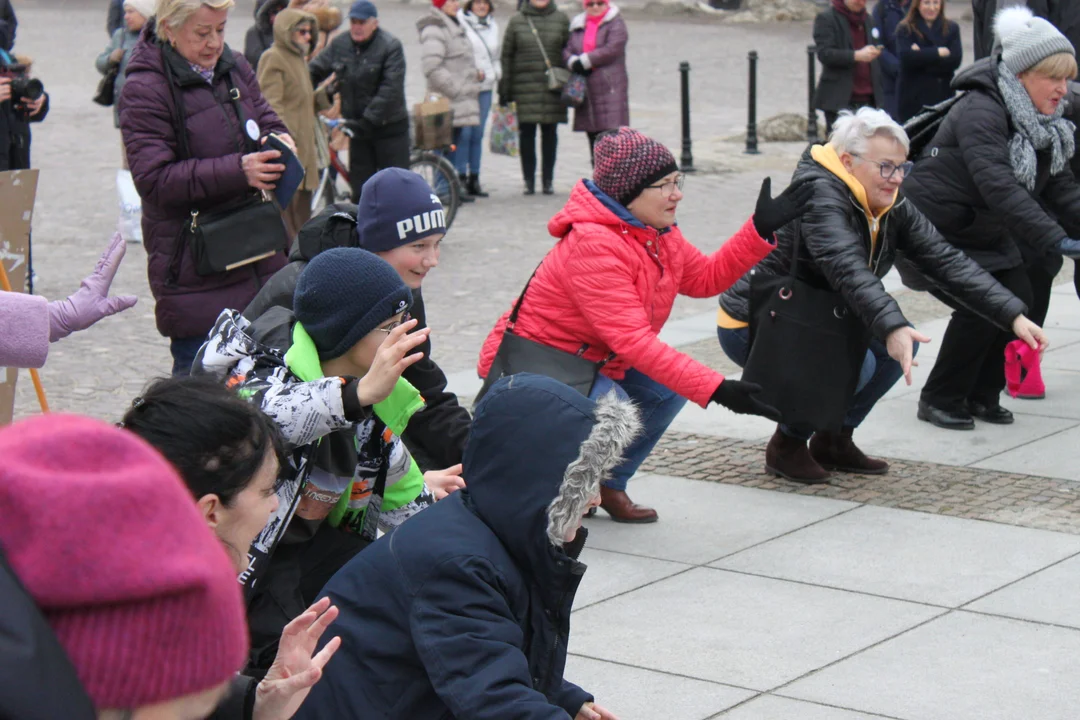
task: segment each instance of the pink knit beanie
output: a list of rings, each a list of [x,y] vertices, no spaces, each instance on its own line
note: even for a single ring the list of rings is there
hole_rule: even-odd
[[[134,435],[90,418],[55,414],[38,416],[0,430],[0,544],[15,572],[37,604],[69,656],[96,709],[132,709],[208,690],[230,679],[243,665],[248,647],[245,613],[236,573],[223,548],[196,509],[189,491],[169,464],[155,450]]]
[[[648,186],[679,170],[673,154],[664,146],[641,133],[628,127],[622,127],[599,136],[595,145],[593,181],[600,190],[620,204],[626,206],[631,202]]]

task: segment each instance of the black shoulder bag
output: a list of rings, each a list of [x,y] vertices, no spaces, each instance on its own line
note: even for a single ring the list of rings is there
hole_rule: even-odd
[[[868,333],[860,319],[850,311],[840,293],[816,287],[797,277],[801,239],[801,222],[795,221],[790,273],[787,277],[752,272],[750,279],[749,315],[750,351],[741,379],[761,385],[762,389],[758,399],[779,409],[785,424],[816,430],[839,430],[854,393],[868,346]]]
[[[239,200],[215,208],[211,213],[193,207],[183,230],[183,239],[189,243],[197,275],[204,276],[230,271],[271,257],[288,246],[288,236],[279,208],[260,191],[252,191]],[[187,135],[183,98],[175,83],[168,58],[164,58],[165,71],[176,109],[178,120],[176,131],[182,159],[191,158]],[[236,144],[241,154],[255,152],[259,149],[256,142],[247,137],[244,131],[247,119],[241,103],[241,96],[230,72],[225,79],[244,142]]]
[[[517,300],[507,321],[499,348],[475,401],[478,403],[494,383],[502,377],[524,372],[534,373],[552,378],[565,384],[587,397],[591,391],[600,370],[616,356],[613,351],[600,362],[587,361],[583,356],[589,346],[584,344],[573,354],[522,337],[513,332],[525,294],[539,268],[536,269]]]

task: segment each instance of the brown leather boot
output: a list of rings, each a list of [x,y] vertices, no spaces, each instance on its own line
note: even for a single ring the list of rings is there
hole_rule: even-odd
[[[766,450],[766,470],[768,474],[803,484],[826,484],[830,474],[815,461],[808,450],[806,441],[790,437],[782,433],[778,427],[768,444]]]
[[[657,522],[658,514],[654,509],[638,505],[632,502],[624,491],[620,491],[601,486],[601,507],[611,516],[612,521],[624,523],[635,523],[639,524]]]
[[[859,474],[876,475],[886,474],[889,469],[888,463],[882,460],[868,457],[855,445],[852,438],[853,428],[843,428],[840,433],[828,432],[817,432],[809,442],[809,454],[823,467],[830,470]]]

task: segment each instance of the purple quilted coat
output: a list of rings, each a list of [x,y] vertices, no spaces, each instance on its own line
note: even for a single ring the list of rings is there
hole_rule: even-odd
[[[133,179],[142,200],[144,244],[148,254],[148,280],[156,302],[155,310],[158,332],[170,338],[205,337],[223,308],[244,309],[268,278],[285,264],[284,252],[259,263],[208,276],[199,276],[182,229],[192,209],[206,210],[241,199],[250,189],[241,165],[241,156],[247,152],[241,125],[229,100],[225,77],[231,72],[246,116],[258,124],[259,135],[289,132],[262,96],[248,61],[225,46],[210,85],[175,51],[160,44],[149,22],[128,60],[126,79],[119,101],[120,126]],[[191,159],[179,159],[176,110],[162,63],[168,62],[182,97]]]
[[[568,65],[571,58],[579,56],[583,64],[592,71],[587,80],[587,95],[583,105],[575,109],[573,130],[585,132],[598,132],[629,125],[628,78],[626,67],[626,49],[628,34],[625,22],[619,15],[619,9],[612,5],[605,15],[597,33],[596,49],[586,54],[582,54],[586,20],[583,12],[571,21],[571,35],[563,54]]]

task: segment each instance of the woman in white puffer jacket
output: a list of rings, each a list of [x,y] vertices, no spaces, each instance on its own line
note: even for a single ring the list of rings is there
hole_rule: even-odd
[[[480,110],[480,125],[470,127],[463,133],[456,158],[458,174],[466,176],[466,189],[469,194],[480,197],[489,196],[480,189],[479,177],[484,133],[492,102],[493,91],[502,75],[500,59],[501,41],[498,24],[493,16],[494,9],[490,0],[469,0],[464,4],[461,16],[466,33],[472,43],[476,67],[482,72],[479,100]]]

